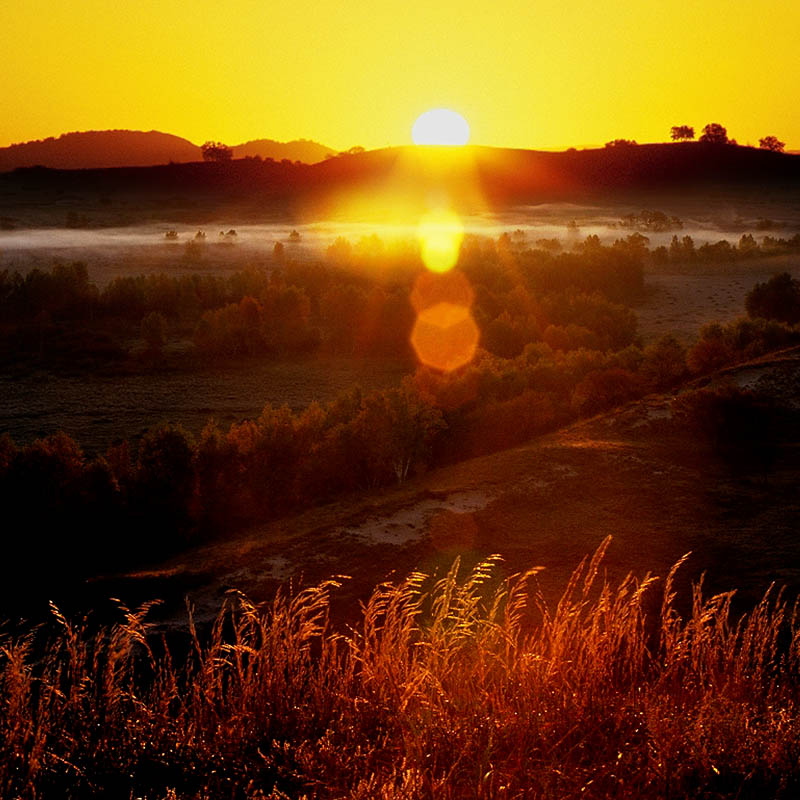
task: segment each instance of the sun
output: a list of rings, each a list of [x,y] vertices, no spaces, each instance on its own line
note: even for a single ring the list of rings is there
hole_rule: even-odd
[[[470,127],[462,115],[452,110],[443,108],[437,108],[425,112],[416,119],[412,128],[412,139],[415,145],[465,145],[470,139]]]

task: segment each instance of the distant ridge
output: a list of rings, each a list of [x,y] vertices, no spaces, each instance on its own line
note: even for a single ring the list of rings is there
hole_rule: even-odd
[[[197,161],[201,158],[200,149],[188,140],[172,135],[154,131],[107,130],[101,131],[71,132],[57,137],[17,144],[0,149],[0,171],[7,171],[20,167],[41,166],[63,169],[102,168],[124,166],[147,166],[177,162]]]
[[[312,140],[300,139],[284,143],[269,139],[257,139],[233,147],[234,158],[256,157],[271,158],[277,161],[285,159],[311,164],[319,162],[330,156],[335,155],[336,151]]]
[[[35,217],[37,224],[64,224],[66,199],[84,215],[69,223],[95,226],[128,224],[154,213],[194,220],[227,214],[242,218],[327,219],[334,217],[381,220],[403,214],[416,219],[429,208],[430,196],[446,195],[459,215],[545,202],[613,201],[639,192],[637,203],[643,202],[642,193],[672,192],[686,197],[688,192],[767,197],[779,192],[795,199],[800,191],[800,157],[750,147],[694,142],[550,152],[482,147],[444,148],[406,147],[341,154],[314,164],[288,160],[237,158],[227,162],[200,162],[90,169],[20,169],[0,174],[0,224],[18,226]]]
[[[0,173],[23,167],[41,166],[57,169],[87,169],[147,166],[200,161],[202,156],[200,147],[181,137],[156,131],[106,130],[67,133],[56,137],[16,144],[0,149]],[[261,139],[234,146],[234,158],[252,157],[271,158],[278,161],[285,159],[313,163],[323,160],[334,151],[316,142],[302,139],[284,143],[268,139]]]

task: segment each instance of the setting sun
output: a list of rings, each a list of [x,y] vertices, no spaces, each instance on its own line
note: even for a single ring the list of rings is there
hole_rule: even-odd
[[[412,127],[412,141],[418,145],[466,145],[471,135],[469,125],[462,115],[454,111],[443,108],[428,110],[419,116]]]

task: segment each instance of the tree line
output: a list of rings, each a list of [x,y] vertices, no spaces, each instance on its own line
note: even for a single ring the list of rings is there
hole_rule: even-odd
[[[718,144],[737,145],[736,140],[728,136],[727,128],[719,123],[713,122],[705,125],[698,139],[699,142],[709,144]],[[696,135],[694,126],[684,124],[672,126],[670,130],[671,141],[682,142],[694,140]],[[768,135],[759,139],[759,148],[774,152],[785,152],[785,143],[773,135]],[[605,143],[605,148],[614,148],[638,145],[635,140],[618,138]]]

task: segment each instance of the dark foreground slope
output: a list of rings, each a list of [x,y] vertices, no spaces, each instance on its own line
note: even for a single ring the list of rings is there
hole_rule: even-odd
[[[194,163],[132,168],[72,170],[22,169],[0,176],[0,214],[8,225],[26,225],[26,216],[36,212],[50,224],[62,224],[66,207],[90,213],[93,224],[120,224],[158,215],[164,218],[213,216],[222,213],[250,218],[268,215],[325,217],[334,213],[381,216],[387,209],[417,212],[425,208],[433,191],[446,194],[460,212],[475,211],[550,200],[611,199],[633,193],[709,190],[769,192],[794,195],[800,185],[800,157],[737,146],[694,143],[644,145],[556,153],[480,147],[448,148],[397,148],[342,155],[313,165],[241,158],[228,163]]]

